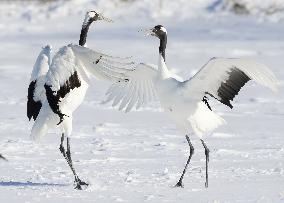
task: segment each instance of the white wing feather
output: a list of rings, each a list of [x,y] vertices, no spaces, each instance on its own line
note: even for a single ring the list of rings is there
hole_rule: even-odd
[[[195,74],[192,78],[188,80],[183,83],[184,87],[184,95],[190,97],[194,97],[197,102],[197,107],[195,112],[188,118],[195,133],[200,137],[205,133],[213,130],[219,126],[226,123],[224,119],[217,114],[207,108],[207,107],[201,100],[206,92],[208,92],[218,99],[221,99],[218,94],[218,90],[222,84],[228,80],[233,69],[237,69],[243,72],[248,78],[257,82],[257,83],[267,87],[275,91],[279,82],[277,80],[274,74],[264,65],[251,60],[241,59],[235,59],[213,58],[206,64],[201,68],[199,72]],[[242,80],[236,76],[236,80]],[[246,81],[247,78],[240,83],[244,85],[242,82]],[[233,95],[237,94],[236,90]]]
[[[131,70],[133,63],[127,58],[114,57],[103,54],[92,50],[88,48],[77,45],[71,45],[65,46],[60,49],[53,58],[51,66],[47,76],[46,84],[50,85],[53,91],[59,90],[61,86],[65,83],[76,70],[82,78],[88,82],[91,75],[98,79],[116,82],[124,78],[124,72]]]
[[[34,81],[40,77],[43,76],[45,76],[49,69],[50,62],[50,58],[51,48],[48,44],[47,46],[43,47],[37,58],[33,68],[30,81]]]
[[[133,62],[129,60],[131,59],[129,57],[125,58],[117,57],[110,56],[105,54],[94,51],[88,48],[77,45],[69,45],[72,49],[76,57],[82,64],[85,70],[86,71],[90,73],[95,77],[99,79],[109,80],[115,82],[123,78],[125,78],[124,77],[123,73],[132,69],[133,65]]]
[[[50,57],[51,49],[49,45],[47,45],[47,46],[43,48],[37,58],[32,71],[30,82],[28,89],[27,111],[27,116],[31,121],[32,117],[35,121],[42,107],[42,105],[46,100],[46,94],[44,86],[46,79],[46,75],[49,69],[50,63]]]
[[[34,101],[39,101],[44,102],[46,99],[45,94],[45,90],[44,86],[46,75],[49,69],[50,63],[50,61],[51,47],[48,45],[43,48],[42,49],[38,57],[37,58],[35,63],[33,69],[30,80],[30,82],[36,82],[34,91],[34,95],[33,97]]]
[[[156,91],[154,87],[153,83],[157,76],[157,68],[154,66],[141,63],[135,67],[132,71],[124,72],[125,79],[115,83],[110,87],[106,93],[107,97],[104,103],[113,101],[112,106],[119,106],[119,111],[124,109],[126,113],[127,112],[131,111],[133,107],[140,108],[144,104],[151,101],[155,98],[153,95],[156,95]]]
[[[264,65],[256,62],[252,60],[242,59],[237,59],[229,58],[231,59],[219,58],[213,58],[206,64],[190,79],[184,82],[184,84],[187,88],[188,94],[193,92],[199,97],[204,95],[204,92],[209,92],[215,96],[213,97],[219,98],[217,91],[221,84],[227,80],[229,76],[229,72],[234,68],[236,68],[242,71],[251,79],[255,81],[259,84],[269,88],[274,91],[277,91],[277,86],[279,82],[273,73]]]

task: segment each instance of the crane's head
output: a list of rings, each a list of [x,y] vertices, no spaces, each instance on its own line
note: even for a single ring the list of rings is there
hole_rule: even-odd
[[[167,36],[167,32],[166,28],[161,25],[156,25],[156,26],[148,30],[146,30],[146,35],[149,35],[157,37],[160,39],[162,39],[166,37]]]
[[[156,26],[148,30],[144,30],[146,31],[146,36],[150,35],[159,38],[160,41],[159,52],[162,56],[165,61],[165,51],[167,43],[167,32],[166,28],[161,25],[156,25]]]
[[[43,50],[49,53],[50,53],[52,49],[51,45],[47,44],[45,47],[42,47]]]
[[[110,19],[105,17],[101,14],[96,12],[97,11],[88,11],[86,14],[85,19],[83,24],[84,26],[89,25],[93,22],[95,21],[102,20],[108,22],[114,22]]]

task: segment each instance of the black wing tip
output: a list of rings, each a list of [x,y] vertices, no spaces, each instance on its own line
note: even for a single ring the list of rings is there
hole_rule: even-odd
[[[54,91],[52,90],[52,86],[47,84],[44,85],[46,92],[47,100],[53,112],[59,116],[60,120],[58,124],[56,125],[60,125],[63,121],[65,116],[69,117],[69,116],[62,113],[59,105],[61,101],[61,98],[63,98],[72,90],[81,86],[81,82],[78,74],[77,71],[73,71],[75,72],[65,81],[64,85],[62,85],[58,91]]]
[[[34,100],[34,96],[35,86],[37,81],[35,80],[31,82],[28,88],[28,93],[27,100],[28,98],[27,105],[27,116],[29,120],[29,121],[33,118],[35,121],[39,113],[42,106],[42,105],[41,101],[36,101]]]
[[[27,112],[27,116],[29,121],[30,121],[32,117],[29,113],[30,112]]]
[[[60,119],[59,123],[56,124],[59,125],[64,121],[64,116],[69,117],[68,115],[61,113],[58,114],[58,115]]]
[[[202,100],[207,106],[210,111],[212,111],[212,109],[210,105],[209,104],[208,99],[205,95]]]
[[[27,116],[29,121],[31,121],[32,117],[33,116]]]
[[[28,110],[27,115],[29,121],[34,120],[35,121],[37,119],[38,113],[36,112],[31,113],[31,111],[29,111]]]
[[[218,100],[232,109],[233,107],[230,101],[233,101],[234,98],[239,92],[242,88],[250,79],[250,77],[246,75],[243,71],[235,67],[229,72],[228,71],[229,76],[227,80],[221,83],[221,84],[218,90],[217,91],[219,99]]]
[[[233,109],[233,105],[231,104],[229,100],[219,100],[220,102],[232,109]]]
[[[233,109],[233,106],[230,102],[230,100],[224,99],[219,99],[215,97],[215,96],[208,92],[204,93],[207,94],[220,102],[225,105],[232,109]],[[211,106],[210,108],[209,104],[207,100],[207,98],[205,95],[204,97],[206,97],[205,99],[203,98],[203,100],[202,100],[208,107],[212,112]]]

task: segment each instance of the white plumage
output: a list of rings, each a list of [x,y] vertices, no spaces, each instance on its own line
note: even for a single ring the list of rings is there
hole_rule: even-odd
[[[165,111],[175,120],[183,133],[191,133],[192,131],[201,138],[203,134],[213,130],[219,126],[225,123],[224,119],[207,108],[206,104],[200,100],[208,93],[219,100],[223,99],[218,94],[218,90],[222,83],[226,82],[230,75],[231,70],[236,68],[242,71],[251,79],[259,84],[267,87],[276,92],[278,82],[273,73],[264,65],[251,60],[241,59],[236,59],[214,58],[204,65],[201,70],[188,80],[182,81],[175,79],[174,75],[168,69],[162,57],[160,55],[158,70],[154,66],[141,63],[130,72],[125,73],[127,80],[115,83],[108,89],[106,102],[112,102],[112,106],[119,106],[119,110],[124,110],[128,112],[134,107],[138,108],[142,105],[154,100],[156,94],[160,102]]]
[[[163,26],[159,25],[151,29],[149,34],[160,38],[158,69],[154,66],[141,63],[130,72],[125,73],[126,79],[120,82],[114,83],[107,92],[107,97],[106,102],[112,102],[112,106],[118,106],[120,110],[124,110],[128,112],[134,107],[139,108],[141,105],[153,100],[156,94],[165,112],[171,117],[183,134],[185,134],[193,154],[193,147],[188,136],[192,134],[192,132],[200,138],[206,151],[206,164],[208,164],[209,156],[209,151],[202,138],[203,135],[226,123],[222,117],[212,111],[209,105],[207,96],[213,97],[231,108],[232,108],[231,102],[245,83],[252,80],[275,91],[277,88],[278,81],[272,72],[264,65],[251,60],[241,59],[236,59],[214,58],[204,65],[193,77],[188,80],[183,81],[177,80],[173,73],[169,71],[165,63],[165,51],[167,39],[167,32]],[[182,187],[182,179],[185,172],[184,171],[177,185]],[[206,180],[206,186],[208,186],[208,177]],[[191,155],[187,163],[189,163]]]
[[[97,52],[85,47],[88,30],[91,23],[97,20],[110,20],[93,11],[89,11],[86,15],[82,28],[79,43],[79,45],[70,44],[61,48],[54,56],[51,61],[50,53],[51,49],[49,45],[42,49],[35,63],[31,77],[31,82],[28,91],[27,114],[29,119],[33,118],[35,121],[31,133],[31,138],[37,140],[46,134],[50,128],[59,127],[62,133],[61,140],[60,150],[71,169],[75,177],[76,189],[81,189],[86,183],[80,180],[76,173],[72,162],[69,142],[72,131],[72,114],[83,101],[87,90],[89,86],[89,80],[91,76],[112,82],[116,82],[121,80],[126,77],[122,74],[129,69],[132,64],[128,58],[115,57]],[[67,152],[63,146],[64,136],[67,136]]]
[[[113,82],[120,80],[124,77],[122,73],[126,70],[128,64],[130,65],[131,63],[122,58],[116,58],[99,53],[85,47],[77,45],[69,45],[61,48],[55,55],[52,60],[50,67],[49,68],[50,53],[51,51],[50,46],[46,46],[40,53],[36,62],[34,68],[31,78],[31,82],[36,80],[36,84],[34,94],[34,101],[40,101],[43,105],[39,113],[38,119],[35,120],[35,123],[31,133],[31,137],[36,140],[46,134],[46,130],[40,128],[48,128],[55,127],[60,120],[58,116],[51,109],[46,97],[44,85],[46,84],[51,86],[52,91],[57,92],[63,87],[71,76],[76,72],[78,73],[78,78],[80,82],[80,86],[73,89],[60,99],[59,108],[66,116],[61,126],[66,136],[70,136],[72,130],[68,130],[67,128],[71,128],[72,123],[72,114],[82,102],[89,85],[88,81],[91,76]],[[115,68],[111,67],[115,64]],[[123,64],[126,67],[122,67]]]
[[[50,60],[51,48],[48,44],[46,47],[42,48],[42,50],[39,55],[34,65],[31,77],[30,82],[36,82],[35,90],[34,95],[34,101],[40,101],[43,103],[46,99],[45,91],[44,86],[46,75],[49,69],[50,64]]]
[[[202,93],[206,91],[211,92],[216,98],[221,99],[217,94],[217,91],[221,83],[227,81],[230,75],[230,72],[235,68],[242,71],[252,80],[253,80],[259,84],[269,88],[276,92],[278,83],[276,78],[272,72],[263,64],[256,62],[252,60],[244,59],[232,58],[228,59],[224,58],[213,58],[201,68],[199,72],[190,79],[185,82],[188,90],[195,89]]]

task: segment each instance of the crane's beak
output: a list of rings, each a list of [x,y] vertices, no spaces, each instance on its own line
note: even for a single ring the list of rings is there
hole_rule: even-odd
[[[98,20],[102,20],[110,23],[113,23],[113,20],[109,18],[105,17],[101,14],[98,14]]]
[[[155,36],[154,28],[150,28],[152,29],[141,29],[137,32],[143,32],[145,36]]]

